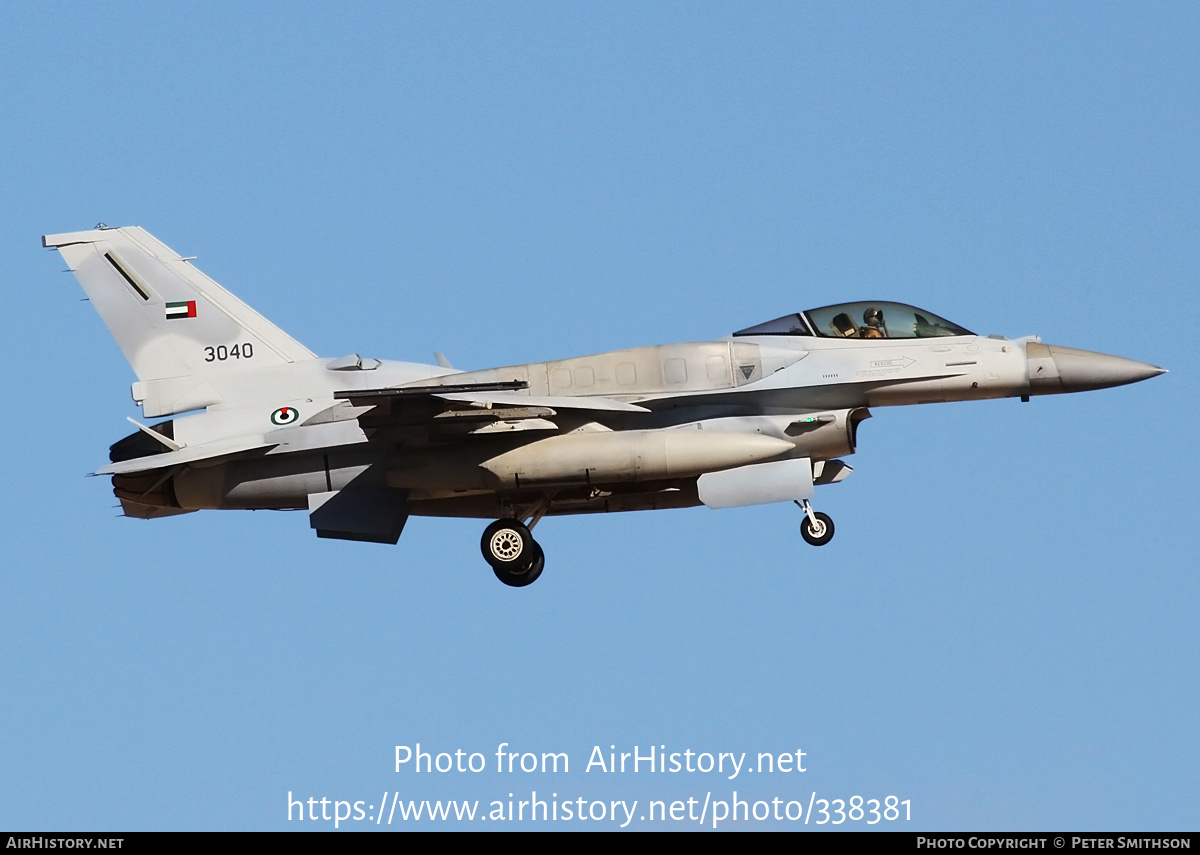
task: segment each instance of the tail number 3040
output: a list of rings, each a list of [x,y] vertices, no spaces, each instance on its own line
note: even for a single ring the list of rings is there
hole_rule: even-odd
[[[224,345],[214,346],[208,346],[204,348],[205,356],[205,362],[224,361],[231,359],[249,359],[253,357],[254,352],[252,343],[245,343],[228,346]]]

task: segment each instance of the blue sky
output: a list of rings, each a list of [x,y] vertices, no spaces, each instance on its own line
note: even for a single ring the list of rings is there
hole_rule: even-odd
[[[558,793],[559,800],[767,799],[910,799],[913,819],[873,826],[915,830],[1194,829],[1200,780],[1197,528],[1195,282],[1200,263],[1200,11],[1187,3],[823,4],[144,4],[6,6],[0,55],[0,244],[7,282],[4,446],[9,450],[0,593],[0,827],[51,830],[327,828],[287,819],[287,795],[376,803],[388,797],[490,801]],[[85,477],[129,429],[131,371],[42,235],[96,224],[144,226],[316,352],[427,361],[440,349],[460,368],[481,368],[662,342],[711,339],[795,310],[851,299],[894,299],[925,307],[971,329],[1130,356],[1172,372],[1133,387],[1043,399],[880,409],[862,426],[854,476],[816,497],[839,531],[827,548],[806,547],[793,506],[546,519],[537,530],[549,558],[542,579],[526,590],[501,587],[478,555],[481,521],[412,519],[397,547],[316,540],[302,514],[207,512],[147,523],[119,518],[106,480]],[[806,752],[804,774],[605,774],[584,769],[595,746],[721,753]],[[394,746],[420,743],[425,750],[568,752],[568,774],[395,773]],[[634,821],[631,828],[698,828],[698,823]],[[620,823],[576,820],[556,829],[610,828]]]

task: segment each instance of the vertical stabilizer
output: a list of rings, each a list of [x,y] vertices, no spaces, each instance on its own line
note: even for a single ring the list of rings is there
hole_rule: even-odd
[[[125,227],[43,236],[43,245],[59,250],[138,377],[133,394],[148,416],[166,415],[222,402],[222,383],[233,373],[248,369],[282,365],[313,358],[314,354],[140,227]]]

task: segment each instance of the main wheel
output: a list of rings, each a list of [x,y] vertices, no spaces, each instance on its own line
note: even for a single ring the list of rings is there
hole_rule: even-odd
[[[485,529],[481,541],[481,548],[484,558],[496,571],[515,572],[521,573],[530,568],[533,556],[530,548],[534,542],[528,528],[516,519],[503,519],[492,523]]]
[[[834,525],[832,520],[827,514],[820,512],[815,512],[816,526],[806,513],[802,523],[801,533],[804,540],[812,546],[821,546],[827,544],[832,538],[834,534]]]
[[[532,584],[541,574],[544,568],[545,558],[544,553],[540,545],[533,541],[530,551],[532,560],[527,570],[521,571],[493,567],[494,573],[499,580],[510,587],[522,587]]]

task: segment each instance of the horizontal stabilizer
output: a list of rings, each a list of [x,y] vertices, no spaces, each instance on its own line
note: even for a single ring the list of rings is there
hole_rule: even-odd
[[[120,503],[125,517],[140,519],[154,519],[196,512],[191,509],[186,509],[144,504],[129,499],[119,498]]]
[[[179,450],[146,456],[112,463],[100,468],[93,474],[104,475],[133,474],[167,468],[183,464],[216,463],[230,456],[273,448],[277,443],[263,441],[263,436],[252,436],[186,447]]]

